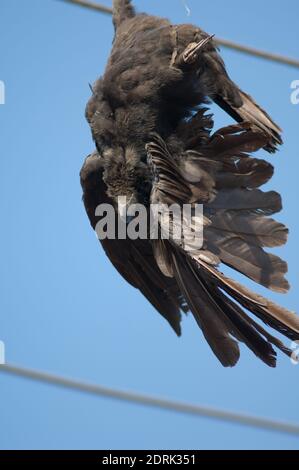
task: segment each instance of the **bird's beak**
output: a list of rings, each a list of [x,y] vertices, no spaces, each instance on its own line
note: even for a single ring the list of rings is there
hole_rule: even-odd
[[[125,220],[126,224],[128,224],[135,218],[134,216],[129,214],[130,213],[129,209],[132,204],[133,196],[131,198],[126,196],[121,196],[119,197],[118,198],[118,212],[120,219],[124,222]]]

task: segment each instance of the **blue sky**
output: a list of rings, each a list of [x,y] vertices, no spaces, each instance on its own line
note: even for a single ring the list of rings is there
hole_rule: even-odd
[[[83,208],[78,174],[84,158],[94,148],[84,116],[84,108],[90,94],[88,85],[102,73],[109,53],[113,32],[110,17],[54,0],[0,0],[1,29],[0,34],[0,79],[6,84],[6,104],[0,106],[0,160],[1,254],[0,339],[5,342],[8,362],[115,387],[284,420],[299,422],[298,387],[299,366],[294,368],[287,358],[280,356],[277,370],[268,369],[243,347],[240,364],[233,370],[224,370],[213,356],[191,316],[183,320],[183,337],[178,340],[166,323],[138,292],[125,283],[106,259],[89,225]],[[287,436],[115,402],[0,374],[0,448],[5,449],[290,449],[298,449],[298,439]],[[297,312],[299,222],[297,206],[298,194],[298,125],[299,107],[290,103],[290,83],[299,78],[299,70],[224,50],[223,54],[232,78],[260,102],[283,127],[285,144],[277,155],[269,157],[276,167],[276,175],[268,186],[282,192],[285,207],[279,218],[291,227],[289,244],[278,252],[289,261],[289,279],[293,287],[286,297],[270,293],[269,297]],[[236,0],[205,2],[186,0],[192,14],[189,19],[182,0],[135,0],[138,9],[169,17],[175,22],[192,22],[219,36],[275,52],[298,57],[298,21],[299,5],[297,0],[263,2],[256,0],[242,4]],[[231,121],[221,112],[216,111],[216,122],[219,127]]]

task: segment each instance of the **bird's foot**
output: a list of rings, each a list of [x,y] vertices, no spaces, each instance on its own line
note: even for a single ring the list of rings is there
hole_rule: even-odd
[[[194,64],[197,60],[202,49],[207,44],[213,39],[215,35],[212,35],[205,38],[198,42],[194,42],[189,44],[184,51],[180,57],[178,61],[178,65],[190,65]]]

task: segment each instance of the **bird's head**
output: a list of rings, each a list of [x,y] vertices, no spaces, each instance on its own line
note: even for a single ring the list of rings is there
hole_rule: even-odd
[[[102,158],[104,171],[103,175],[103,179],[107,187],[107,194],[112,200],[114,206],[118,212],[123,212],[128,211],[129,206],[136,204],[145,204],[149,196],[150,188],[150,182],[148,179],[148,170],[146,165],[141,161],[137,151],[132,147],[123,148],[121,147],[106,148],[102,153]]]

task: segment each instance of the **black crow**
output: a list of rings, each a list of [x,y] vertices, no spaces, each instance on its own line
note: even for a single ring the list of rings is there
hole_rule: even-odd
[[[230,80],[212,37],[193,25],[172,25],[168,20],[135,12],[130,0],[113,0],[113,19],[115,34],[112,51],[104,75],[94,84],[86,112],[97,150],[87,158],[81,171],[84,204],[92,226],[96,228],[100,218],[97,206],[108,202],[116,209],[115,224],[119,224],[119,198],[125,196],[130,204],[142,204],[150,217],[152,204],[180,205],[203,205],[203,244],[197,248],[187,236],[183,243],[174,236],[177,221],[172,217],[156,216],[159,226],[159,239],[145,238],[133,239],[129,237],[101,240],[104,250],[120,274],[133,286],[139,289],[180,336],[181,313],[190,310],[214,353],[225,367],[234,366],[240,357],[238,341],[245,343],[258,357],[271,367],[276,366],[276,354],[273,345],[289,356],[293,352],[251,317],[250,313],[291,340],[299,340],[299,320],[295,314],[254,293],[221,273],[218,267],[222,262],[260,284],[276,292],[287,292],[289,285],[284,276],[288,265],[275,255],[267,253],[263,248],[281,246],[287,241],[288,229],[268,216],[281,210],[281,198],[277,192],[263,192],[259,187],[271,179],[274,167],[266,161],[248,155],[262,148],[273,153],[282,142],[280,129],[260,107]],[[213,132],[213,121],[206,108],[212,99],[239,123]],[[181,219],[183,230],[194,232],[194,211],[190,220]],[[167,222],[170,229],[168,238],[162,235]]]

